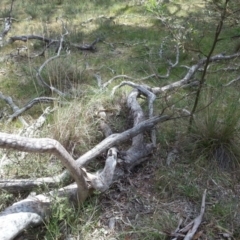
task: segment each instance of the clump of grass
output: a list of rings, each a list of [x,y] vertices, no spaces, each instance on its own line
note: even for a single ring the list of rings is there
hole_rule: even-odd
[[[98,203],[97,199],[93,197],[92,199],[88,201],[82,206],[77,206],[72,203],[67,199],[63,198],[59,198],[58,196],[54,196],[54,203],[51,209],[51,218],[44,222],[44,226],[30,229],[26,230],[22,235],[25,239],[69,239],[67,238],[75,239],[79,239],[88,240],[93,239],[93,233],[95,238],[96,228],[97,224],[99,220],[99,212]],[[97,235],[95,239],[99,239],[102,237]]]
[[[69,57],[65,57],[67,58],[58,58],[53,61],[49,62],[49,64],[47,65],[42,73],[43,79],[51,85],[57,88],[62,91],[67,92],[72,89],[75,88],[75,85],[81,83],[82,77],[84,75],[86,79],[86,77],[84,74],[84,69],[80,69],[78,65],[78,62]]]
[[[238,138],[240,111],[238,107],[238,99],[233,97],[232,99],[224,100],[216,100],[216,102],[211,104],[207,109],[198,113],[195,117],[195,123],[190,133],[190,138],[192,142],[192,146],[195,153],[205,156],[208,160],[215,160],[220,167],[231,169],[239,165],[239,161],[240,153],[239,149],[237,145],[239,140]],[[225,103],[222,101],[226,101]]]
[[[31,4],[26,4],[25,7],[25,12],[28,16],[29,15],[34,19],[38,18],[39,14],[39,10],[38,6],[34,3],[29,3]]]
[[[8,206],[11,201],[12,201],[13,197],[13,196],[12,194],[7,192],[8,191],[1,190],[0,199],[0,211],[1,211]]]
[[[0,17],[3,18],[9,17],[9,9],[5,8],[1,10],[0,11]]]
[[[106,109],[111,115],[115,115],[115,107],[111,101],[109,96],[107,96],[103,93],[99,93],[96,89],[86,86],[82,85],[81,88],[82,94],[81,99],[78,98],[66,105],[58,109],[55,113],[53,118],[53,124],[51,127],[51,131],[47,130],[52,133],[51,137],[60,141],[69,152],[79,155],[89,150],[102,140],[104,138],[103,134],[99,128],[99,118],[97,114],[99,110]]]
[[[97,136],[101,135],[98,129],[96,122],[97,122],[94,115],[94,110],[91,106],[87,105],[84,106],[83,101],[80,100],[80,103],[75,102],[73,103],[69,103],[69,106],[60,108],[55,112],[54,117],[54,123],[51,128],[51,132],[53,136],[53,138],[61,142],[66,149],[76,154],[82,153],[90,149],[94,146]]]

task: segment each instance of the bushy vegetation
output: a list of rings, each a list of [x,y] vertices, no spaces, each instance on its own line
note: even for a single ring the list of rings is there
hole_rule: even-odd
[[[92,148],[104,137],[99,128],[99,121],[95,114],[101,109],[106,109],[115,132],[120,132],[129,127],[131,120],[124,101],[131,88],[124,87],[116,93],[114,100],[111,96],[111,89],[126,78],[120,77],[116,79],[103,90],[98,86],[99,75],[103,84],[116,75],[128,75],[140,84],[146,84],[152,87],[159,87],[181,79],[186,73],[187,69],[208,55],[213,43],[216,27],[219,21],[224,1],[195,1],[181,0],[163,1],[149,0],[113,1],[109,0],[95,1],[69,1],[65,0],[43,1],[22,0],[14,2],[12,16],[16,20],[6,38],[17,35],[39,35],[53,39],[58,39],[68,30],[62,52],[59,57],[49,63],[42,71],[42,76],[48,84],[67,94],[58,102],[54,102],[53,110],[39,136],[50,137],[58,140],[76,158]],[[122,211],[121,201],[129,203],[135,199],[154,206],[157,210],[147,212],[151,217],[143,214],[137,219],[127,222],[128,215],[117,218],[118,224],[115,230],[109,230],[103,216],[107,219],[105,202],[110,198],[115,199],[121,189],[134,187],[131,181],[118,183],[98,200],[98,196],[80,208],[71,208],[67,202],[57,199],[52,219],[39,232],[38,239],[61,239],[70,233],[74,239],[165,239],[164,233],[174,230],[178,222],[175,215],[180,214],[187,218],[189,213],[196,214],[196,206],[200,206],[201,196],[204,189],[208,188],[209,204],[202,236],[213,240],[220,232],[229,231],[237,240],[240,236],[239,229],[239,218],[240,210],[235,199],[239,197],[239,121],[240,117],[239,100],[239,85],[238,81],[228,85],[230,81],[238,77],[239,59],[237,58],[225,63],[215,62],[208,65],[208,71],[204,78],[196,111],[194,112],[192,125],[189,129],[189,115],[192,111],[199,85],[182,88],[160,95],[155,102],[155,114],[168,113],[174,119],[157,128],[157,149],[142,169],[150,169],[152,179],[148,180],[153,187],[145,188],[146,195],[139,189],[138,193],[128,192],[121,199],[113,200],[110,212]],[[24,42],[17,41],[1,48],[2,55],[7,57],[0,57],[0,76],[1,92],[12,97],[18,106],[22,106],[28,101],[37,96],[55,96],[57,95],[38,83],[36,76],[37,70],[49,58],[56,55],[59,46],[52,45],[40,57],[34,57],[44,49],[45,44],[36,40]],[[16,161],[5,167],[4,177],[35,177],[51,176],[60,172],[61,167],[53,158],[48,166],[46,155],[33,158],[27,155],[23,162]],[[213,54],[233,54],[239,46],[239,18],[235,14],[240,7],[235,1],[230,1],[224,24]],[[45,109],[44,103],[34,107],[24,114],[29,124]],[[172,69],[168,78],[154,77],[145,80],[141,79],[152,74],[158,76],[166,75],[170,61],[175,62],[177,45],[179,49],[179,64]],[[18,120],[5,126],[5,118],[1,118],[0,127],[6,131],[17,133],[22,126]],[[81,45],[90,44],[99,38],[95,51],[81,51],[72,47],[70,43]],[[2,201],[1,209],[18,197],[4,192],[0,195]],[[0,18],[6,18],[10,4],[8,0],[3,0],[0,7]],[[10,114],[11,110],[1,99],[0,108]],[[195,80],[201,80],[204,66],[194,76]],[[174,157],[170,162],[165,161],[174,150]],[[147,108],[145,101],[141,100],[142,106]],[[186,115],[179,114],[184,110]]]

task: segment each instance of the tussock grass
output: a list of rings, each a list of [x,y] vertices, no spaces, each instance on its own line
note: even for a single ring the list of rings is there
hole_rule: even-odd
[[[215,160],[218,164],[220,166],[224,168],[234,169],[239,167],[239,160],[240,154],[238,144],[239,146],[239,126],[240,110],[238,104],[239,99],[239,95],[235,96],[231,93],[231,100],[226,106],[226,103],[228,96],[222,92],[221,95],[221,100],[220,98],[216,100],[208,107],[204,110],[199,113],[195,116],[195,123],[193,128],[190,134],[190,138],[193,144],[193,150],[197,154],[203,155],[205,157],[210,160]]]
[[[78,90],[82,93],[79,98],[77,98],[73,101],[71,101],[62,107],[58,107],[53,116],[52,123],[49,131],[52,138],[56,139],[62,143],[69,151],[78,156],[84,153],[89,150],[102,140],[104,137],[99,127],[99,119],[98,115],[99,111],[104,110],[107,112],[109,119],[109,125],[114,126],[113,131],[119,131],[123,130],[124,120],[120,117],[118,117],[122,111],[121,109],[122,103],[121,105],[120,99],[123,95],[116,96],[115,99],[119,98],[119,104],[116,104],[110,96],[94,90],[90,91],[88,87],[84,90],[84,85],[82,85],[81,89]],[[118,120],[122,119],[122,121]]]

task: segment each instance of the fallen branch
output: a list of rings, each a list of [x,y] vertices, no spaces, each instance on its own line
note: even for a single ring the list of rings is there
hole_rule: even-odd
[[[62,163],[70,172],[72,176],[76,182],[78,186],[79,192],[79,199],[82,203],[85,200],[88,194],[88,188],[86,183],[81,169],[77,167],[76,163],[69,153],[65,149],[58,141],[52,139],[46,138],[41,138],[37,139],[35,138],[21,137],[17,135],[4,133],[0,133],[0,148],[11,149],[19,151],[33,152],[38,153],[51,153],[55,155],[60,159]]]
[[[3,240],[12,240],[20,233],[25,229],[31,225],[32,226],[38,225],[47,220],[51,214],[51,204],[56,196],[63,197],[76,201],[78,200],[77,195],[77,186],[78,185],[74,184],[67,187],[58,190],[58,191],[54,190],[46,195],[41,194],[33,197],[29,197],[16,203],[11,206],[7,208],[2,212],[0,214],[0,230],[1,234],[0,239]]]
[[[65,33],[61,35],[58,48],[57,55],[50,58],[45,61],[40,67],[37,71],[36,77],[38,80],[39,85],[46,87],[51,90],[51,91],[56,93],[60,96],[65,96],[65,93],[62,92],[56,88],[51,85],[50,85],[42,78],[41,73],[44,67],[51,61],[59,57],[62,49],[63,41],[64,43],[64,38],[68,33],[67,29],[65,27],[63,23],[64,30],[65,28]]]
[[[238,76],[238,77],[232,80],[226,84],[222,85],[226,87],[229,86],[234,83],[240,80],[240,76]]]
[[[18,111],[20,111],[19,107],[15,104],[10,96],[7,96],[3,95],[0,91],[0,99],[4,100],[12,109],[14,113]],[[25,120],[21,117],[19,118],[24,127],[28,126],[28,125]]]
[[[1,190],[5,190],[12,193],[26,192],[30,192],[34,189],[46,186],[49,188],[55,188],[64,185],[64,186],[71,183],[72,181],[71,179],[67,178],[66,177],[65,172],[63,172],[63,173],[57,176],[53,177],[46,177],[35,179],[0,179],[0,188]]]
[[[93,148],[76,160],[77,168],[82,167],[89,163],[93,159],[108,149],[121,143],[134,137],[142,132],[150,130],[158,123],[166,121],[170,119],[169,116],[157,116],[139,123],[138,125],[132,128],[121,133],[111,135],[105,139]],[[58,150],[57,149],[53,150],[50,145],[45,147],[48,149],[42,149],[42,143],[44,148],[45,146],[44,141],[47,145],[48,141],[53,139],[45,139],[29,138],[22,138],[16,135],[13,135],[20,138],[16,138],[21,144],[20,148],[17,146],[12,145],[11,149],[12,148],[20,151],[37,152],[46,152],[56,154],[53,152]],[[35,186],[53,185],[57,185],[62,182],[63,183],[69,183],[70,179],[70,171],[65,171],[60,175],[55,177],[49,178],[41,178],[34,180],[29,179],[29,184],[26,185],[27,179],[23,180],[22,186],[19,190],[23,191]],[[19,181],[9,180],[3,180],[0,184],[0,188],[8,189],[16,189],[19,184]],[[38,145],[38,149],[36,148],[31,150],[31,139],[35,140],[32,144]],[[5,148],[1,143],[1,132],[0,135],[0,148]],[[24,149],[24,145],[29,145],[29,149]],[[52,140],[56,143],[58,141]],[[29,139],[26,142],[25,139]]]
[[[141,132],[148,131],[158,123],[166,121],[170,119],[170,117],[166,115],[162,116],[157,116],[139,123],[139,124],[130,129],[125,131],[121,133],[113,134],[108,137],[89,151],[76,160],[77,166],[81,167],[89,163],[92,159],[96,157],[102,153],[107,149],[112,147],[132,138],[137,135],[141,133]]]
[[[9,121],[11,121],[18,117],[19,116],[23,113],[31,108],[35,105],[39,103],[49,103],[53,102],[57,100],[56,98],[46,97],[37,97],[39,98],[35,98],[26,104],[20,109],[14,109],[16,110],[13,114],[9,116]]]
[[[90,44],[79,45],[74,43],[64,41],[64,39],[61,44],[61,40],[53,39],[37,35],[23,35],[21,36],[16,36],[10,37],[9,41],[7,42],[12,43],[16,41],[21,41],[26,42],[29,40],[38,40],[46,43],[48,48],[49,46],[55,45],[60,46],[58,45],[62,44],[64,48],[66,44],[67,45],[70,47],[73,47],[79,49],[77,50],[90,51],[95,51],[96,49],[95,45],[100,41],[100,37],[95,40]]]
[[[12,109],[13,110],[13,114],[10,115],[8,121],[9,122],[15,119],[25,112],[26,111],[33,107],[35,105],[39,103],[50,103],[57,100],[56,98],[46,97],[41,97],[35,98],[23,106],[21,109],[15,104],[10,96],[7,96],[3,95],[0,91],[0,99],[4,100]],[[24,121],[21,122],[25,125],[23,126],[28,126],[28,124]]]
[[[205,190],[202,197],[201,210],[199,216],[195,218],[195,219],[185,226],[186,227],[181,228],[182,220],[180,220],[180,221],[177,228],[174,232],[168,233],[167,234],[172,237],[176,240],[178,239],[178,237],[182,239],[183,237],[184,239],[185,240],[193,240],[197,230],[200,225],[202,221],[203,216],[205,211],[205,203],[207,190],[205,188]]]
[[[179,62],[179,48],[180,47],[176,46],[176,56],[175,63],[172,63],[171,60],[167,60],[169,67],[167,69],[167,73],[165,75],[153,74],[150,75],[139,79],[137,79],[127,75],[121,75],[115,76],[102,85],[102,88],[105,88],[110,84],[116,79],[121,78],[138,81],[142,81],[146,80],[150,78],[165,79],[169,77],[171,70],[177,66]],[[114,88],[115,90],[112,91],[114,92],[116,90],[114,86]]]
[[[186,84],[190,83],[191,80],[195,74],[199,69],[201,67],[206,63],[207,59],[208,58],[206,58],[199,60],[198,63],[190,67],[187,73],[184,77],[184,78],[178,81],[171,84],[167,85],[163,87],[156,87],[152,88],[153,93],[158,94],[162,93],[163,92],[168,91],[181,87]],[[240,56],[240,52],[230,55],[227,55],[219,54],[209,58],[209,63],[213,62],[230,60],[231,59],[237,58]]]
[[[185,240],[192,240],[198,228],[202,221],[203,216],[205,211],[205,203],[207,190],[205,189],[202,199],[201,209],[200,214],[198,217],[193,220],[192,227],[188,232],[184,239]],[[181,233],[181,230],[180,231]]]

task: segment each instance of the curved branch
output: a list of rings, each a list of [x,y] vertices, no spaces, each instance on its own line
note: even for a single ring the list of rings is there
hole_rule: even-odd
[[[82,173],[82,170],[78,167],[76,163],[72,157],[58,141],[48,138],[31,138],[21,137],[17,135],[10,134],[4,133],[0,133],[0,148],[12,149],[14,150],[30,152],[41,153],[52,153],[60,159],[62,163],[70,172],[77,184],[79,189],[79,198],[81,202],[85,200],[88,194],[88,188]]]
[[[18,117],[20,115],[24,112],[28,110],[34,106],[35,105],[39,103],[47,103],[52,102],[57,100],[56,98],[46,97],[37,97],[39,98],[35,98],[26,104],[20,109],[15,109],[14,113],[8,117],[10,118],[9,120],[11,121]]]
[[[206,63],[207,59],[208,58],[204,58],[204,59],[199,60],[198,63],[190,67],[187,73],[184,77],[184,78],[176,82],[170,84],[163,87],[156,87],[152,88],[153,93],[158,94],[163,92],[172,90],[180,87],[186,84],[188,84],[194,75],[199,69],[201,67]],[[230,55],[226,55],[220,54],[214,56],[209,59],[209,63],[219,61],[224,61],[240,57],[240,52]]]
[[[117,164],[117,155],[118,151],[116,148],[113,148],[109,149],[106,160],[104,169],[100,171],[95,174],[86,173],[87,178],[89,179],[93,188],[102,192],[106,191],[110,186],[112,183],[113,178],[115,169]]]
[[[6,209],[0,213],[0,231],[1,235],[0,238],[6,240],[11,240],[15,238],[18,234],[31,225],[32,226],[41,224],[43,221],[48,219],[51,213],[51,204],[55,196],[62,197],[66,197],[74,201],[78,201],[77,192],[78,194],[78,188],[76,184],[74,184],[67,187],[57,190],[52,191],[46,195],[41,194],[33,197],[29,197],[14,204]]]
[[[6,96],[4,95],[0,92],[0,99],[4,100],[12,109],[14,113],[15,112],[20,110],[18,106],[15,104],[10,96]],[[19,118],[22,123],[25,127],[28,126],[28,125],[25,120],[21,117]]]

